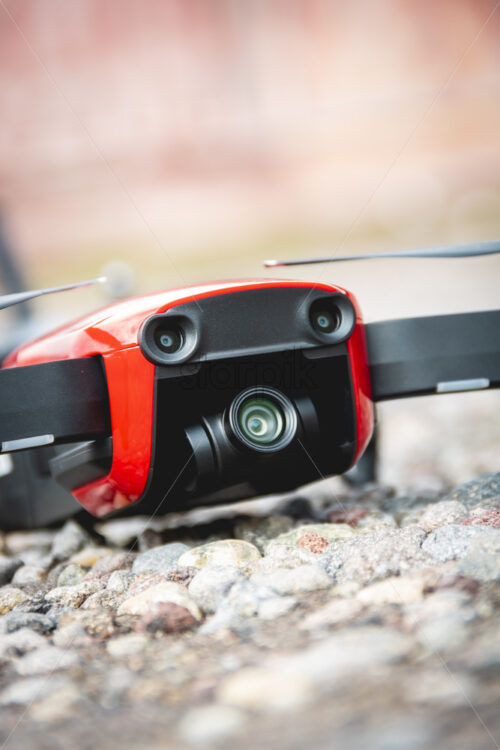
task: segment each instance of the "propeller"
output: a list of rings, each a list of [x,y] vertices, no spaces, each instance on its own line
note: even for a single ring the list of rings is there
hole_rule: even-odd
[[[95,284],[96,283],[102,283],[106,281],[106,277],[100,277],[95,279],[41,290],[37,290],[17,293],[0,296],[0,310],[18,304],[28,301],[34,298],[54,293],[70,290]]]
[[[266,267],[290,266],[359,260],[366,260],[384,258],[462,258],[496,254],[500,254],[500,240],[487,241],[446,246],[441,246],[391,252],[385,252],[370,254],[363,254],[344,256],[319,257],[282,260],[265,260],[262,264]]]

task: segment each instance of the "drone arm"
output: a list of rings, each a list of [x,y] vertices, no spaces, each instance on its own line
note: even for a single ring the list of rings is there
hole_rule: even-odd
[[[9,452],[47,445],[88,439],[110,434],[108,396],[105,376],[101,361],[97,356],[77,359],[70,359],[29,366],[7,368],[0,371],[0,452]]]
[[[482,312],[393,320],[367,324],[366,329],[373,397],[375,401],[430,394],[500,387],[500,310]]]

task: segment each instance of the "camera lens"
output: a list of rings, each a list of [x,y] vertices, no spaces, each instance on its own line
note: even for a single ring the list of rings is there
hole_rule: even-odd
[[[181,329],[160,329],[155,332],[155,343],[162,352],[169,354],[177,352],[183,346],[184,338]]]
[[[323,309],[313,310],[311,314],[311,322],[313,327],[317,332],[326,334],[334,332],[340,325],[341,319],[340,312],[335,308],[329,309]]]
[[[295,434],[297,426],[297,417],[295,409],[289,399],[275,389],[266,387],[255,387],[246,390],[239,394],[231,405],[229,412],[229,422],[233,433],[241,444],[261,452],[267,452],[280,450],[290,443]]]
[[[241,405],[238,415],[238,423],[243,433],[247,439],[260,445],[268,445],[273,443],[282,435],[285,423],[284,415],[280,407],[270,399],[266,398],[250,398]]]

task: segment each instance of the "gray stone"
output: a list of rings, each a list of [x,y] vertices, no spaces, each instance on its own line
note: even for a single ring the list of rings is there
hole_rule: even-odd
[[[422,549],[436,559],[442,562],[457,559],[461,559],[465,557],[471,544],[475,540],[479,545],[483,541],[490,540],[495,538],[500,539],[500,530],[496,530],[489,527],[475,526],[467,526],[455,524],[451,524],[441,527],[432,532],[422,545]]]
[[[483,582],[494,581],[500,581],[500,529],[489,529],[486,527],[481,527],[490,532],[482,534],[470,540],[467,550],[459,565],[460,574]]]
[[[132,567],[132,572],[137,575],[149,572],[164,571],[170,567],[175,566],[181,555],[190,549],[187,545],[177,542],[173,542],[161,546],[153,548],[139,555],[134,561]]]
[[[232,586],[239,580],[243,578],[240,569],[234,566],[229,565],[227,566],[209,566],[201,569],[195,576],[187,588],[189,592],[203,612],[208,613],[214,613]]]
[[[45,600],[50,603],[62,607],[80,607],[89,596],[100,590],[103,586],[99,580],[84,580],[77,584],[70,586],[59,586],[54,588],[45,595]]]
[[[318,561],[337,583],[347,583],[353,581],[364,583],[395,575],[399,575],[433,563],[433,558],[421,548],[426,535],[423,529],[416,526],[408,526],[402,529],[392,529],[385,531],[378,531],[371,534],[359,534],[355,538],[335,543],[332,552],[321,556]]]
[[[456,500],[449,499],[440,501],[427,506],[421,515],[418,521],[418,525],[425,529],[426,531],[430,531],[440,526],[457,522],[463,520],[467,517],[468,513],[467,509],[463,503]]]
[[[444,499],[457,500],[463,503],[469,508],[484,501],[500,497],[500,473],[488,473],[461,485],[453,489]]]
[[[74,520],[69,520],[64,525],[61,530],[57,532],[53,540],[52,549],[52,554],[56,560],[63,560],[68,558],[90,543],[90,537]]]
[[[57,579],[57,586],[71,586],[80,583],[86,575],[86,570],[81,566],[72,562],[62,570]]]
[[[2,586],[9,583],[17,569],[22,565],[22,561],[19,559],[2,555],[0,555],[0,586]]]
[[[256,569],[267,569],[277,567],[282,567],[295,568],[307,564],[316,564],[318,555],[308,550],[298,546],[288,545],[272,540],[266,544],[265,553],[265,557],[256,563]]]
[[[57,625],[55,618],[50,616],[32,612],[22,612],[13,610],[4,615],[0,620],[0,633],[10,633],[18,630],[22,628],[29,628],[40,634],[45,634],[51,632]]]
[[[116,570],[111,573],[106,586],[107,591],[112,591],[118,594],[124,593],[128,589],[134,578],[133,574],[128,570]]]

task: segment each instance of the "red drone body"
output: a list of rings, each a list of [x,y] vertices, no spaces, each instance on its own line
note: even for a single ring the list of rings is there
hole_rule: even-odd
[[[145,491],[150,469],[155,406],[154,399],[155,365],[145,357],[139,345],[139,333],[144,321],[151,316],[163,313],[182,304],[220,295],[236,295],[241,291],[298,287],[345,295],[355,309],[355,326],[346,343],[350,367],[355,410],[355,452],[351,465],[361,456],[373,432],[374,419],[365,331],[358,305],[352,293],[330,284],[312,284],[296,280],[256,280],[228,281],[168,290],[122,301],[74,321],[20,348],[6,359],[4,368],[21,367],[68,359],[101,356],[104,366],[108,391],[113,449],[111,468],[106,476],[72,489],[72,494],[92,514],[102,516],[138,501]]]

